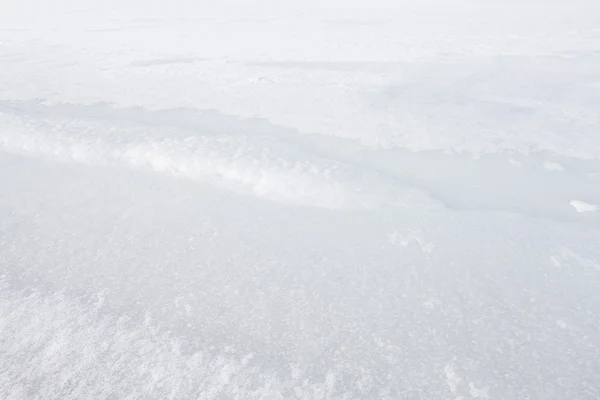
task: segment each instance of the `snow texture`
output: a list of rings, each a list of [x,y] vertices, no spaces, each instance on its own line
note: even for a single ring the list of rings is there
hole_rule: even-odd
[[[600,3],[590,0],[542,0],[304,1],[91,0],[4,0],[0,12],[0,399],[240,399],[374,399],[595,400],[600,398],[600,61]]]

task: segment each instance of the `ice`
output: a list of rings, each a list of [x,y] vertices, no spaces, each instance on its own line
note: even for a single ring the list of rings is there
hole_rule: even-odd
[[[0,399],[388,399],[600,399],[600,246],[600,66],[599,5],[596,1],[410,1],[224,0],[220,2],[111,0],[74,1],[4,0],[0,14]]]

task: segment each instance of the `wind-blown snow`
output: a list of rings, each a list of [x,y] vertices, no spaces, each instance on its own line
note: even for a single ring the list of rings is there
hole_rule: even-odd
[[[600,399],[600,210],[600,5],[593,1],[362,1],[338,2],[261,0],[254,2],[135,1],[6,0],[0,12],[0,397],[8,399],[579,399]]]

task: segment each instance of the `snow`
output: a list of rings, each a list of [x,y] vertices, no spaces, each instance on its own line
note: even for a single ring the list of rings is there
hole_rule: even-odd
[[[569,203],[575,208],[576,211],[581,213],[584,212],[593,212],[598,210],[600,208],[597,206],[583,201],[577,200],[573,200]]]
[[[543,164],[544,168],[545,168],[550,171],[564,171],[564,168],[558,163],[548,161]]]
[[[600,294],[600,135],[600,5],[591,0],[555,1],[322,1],[226,0],[220,2],[111,0],[74,1],[4,0],[0,17],[0,397],[8,399],[140,399],[600,399]]]

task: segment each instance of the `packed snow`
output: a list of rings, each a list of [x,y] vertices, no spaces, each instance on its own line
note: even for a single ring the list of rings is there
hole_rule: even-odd
[[[0,10],[0,399],[257,399],[598,400],[600,396],[600,3],[593,0],[455,0],[285,1],[101,0],[3,0]]]

